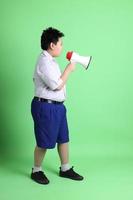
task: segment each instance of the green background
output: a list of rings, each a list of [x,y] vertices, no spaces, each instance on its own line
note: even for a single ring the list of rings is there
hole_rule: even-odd
[[[47,199],[51,200],[56,199],[74,199],[79,200],[83,199],[98,200],[118,200],[133,199],[133,127],[132,123],[133,115],[133,78],[133,38],[133,2],[124,0],[94,0],[62,1],[64,0],[50,1],[39,0],[37,1],[16,0],[9,1],[5,0],[0,2],[0,101],[0,163],[0,196],[1,200],[17,199]],[[77,65],[76,71],[71,74],[67,84],[67,99],[66,103],[71,142],[70,143],[70,161],[71,165],[75,166],[75,170],[85,177],[84,181],[78,182],[61,178],[58,176],[58,172],[60,164],[56,149],[48,151],[45,159],[43,163],[43,168],[51,182],[48,186],[38,185],[30,179],[31,168],[33,165],[33,154],[35,143],[33,128],[33,123],[30,111],[31,100],[34,94],[34,86],[32,81],[32,77],[37,57],[41,53],[40,42],[40,37],[43,29],[52,26],[64,32],[65,36],[63,39],[64,47],[64,51],[57,60],[63,70],[67,63],[65,56],[67,51],[72,50],[77,52],[82,55],[92,55],[92,61],[87,71],[82,66]]]

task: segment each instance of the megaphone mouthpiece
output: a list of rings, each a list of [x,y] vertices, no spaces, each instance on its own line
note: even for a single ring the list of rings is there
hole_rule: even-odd
[[[73,52],[74,51],[69,51],[68,53],[67,51],[66,57],[70,62]]]

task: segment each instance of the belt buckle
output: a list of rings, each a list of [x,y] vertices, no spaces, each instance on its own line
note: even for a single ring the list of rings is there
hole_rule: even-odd
[[[52,103],[52,101],[50,100],[48,100],[48,103]]]

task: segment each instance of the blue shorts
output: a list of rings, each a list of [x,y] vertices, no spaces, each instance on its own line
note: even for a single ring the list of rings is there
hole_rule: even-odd
[[[55,147],[57,142],[58,144],[69,142],[69,132],[68,128],[66,112],[67,112],[66,108],[64,104],[55,104],[46,102],[42,102],[37,100],[33,98],[31,104],[31,112],[34,123],[34,130],[36,142],[37,146],[42,148],[51,149]]]

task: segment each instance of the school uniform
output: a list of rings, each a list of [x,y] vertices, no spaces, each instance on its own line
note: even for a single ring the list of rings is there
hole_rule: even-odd
[[[67,110],[64,104],[64,102],[66,99],[66,88],[65,84],[64,87],[60,90],[57,89],[61,84],[63,82],[61,78],[60,79],[61,73],[61,71],[58,64],[54,58],[46,51],[42,51],[37,60],[33,76],[34,88],[34,96],[31,103],[31,112],[34,124],[34,130],[36,142],[37,146],[42,148],[51,149],[55,147],[57,142],[58,144],[69,142],[69,132],[67,120]]]

